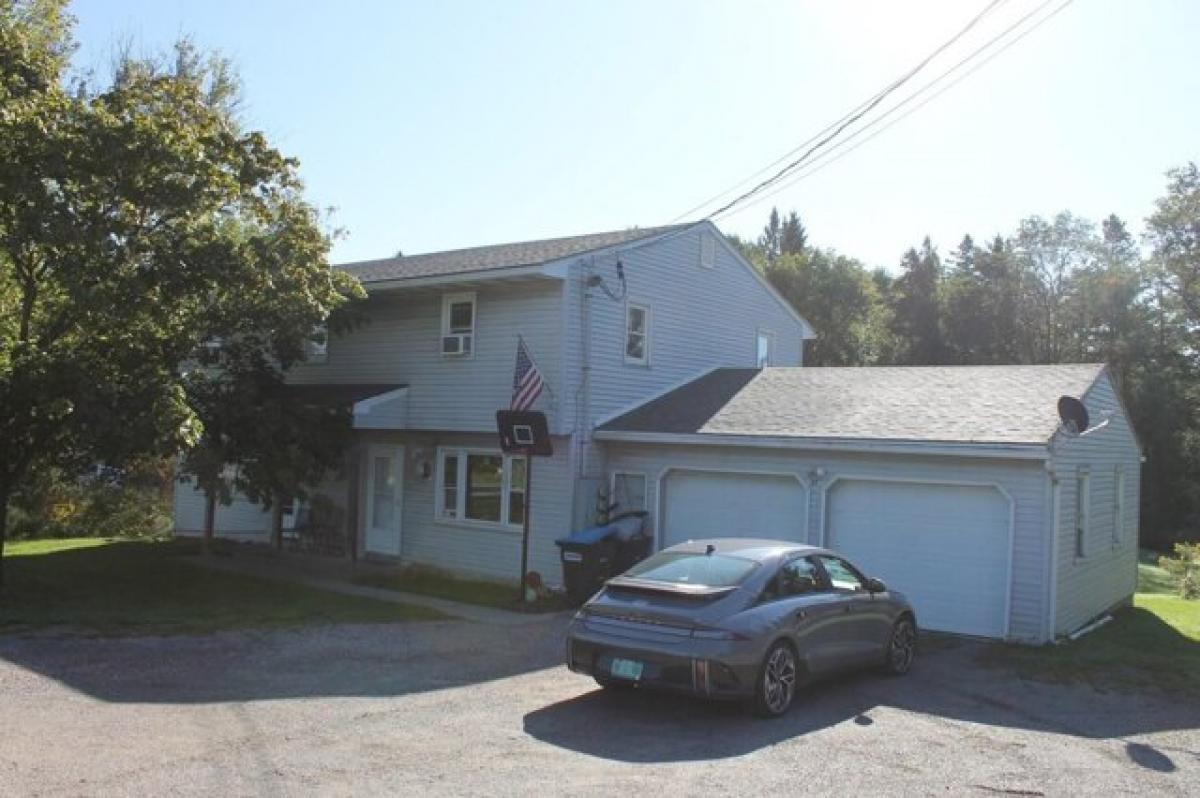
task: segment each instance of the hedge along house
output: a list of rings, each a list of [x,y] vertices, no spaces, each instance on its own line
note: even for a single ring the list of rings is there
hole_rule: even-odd
[[[643,482],[659,547],[694,538],[739,534],[791,539],[834,548],[914,601],[920,624],[927,629],[1031,642],[1045,641],[1074,630],[1133,596],[1136,580],[1140,448],[1104,365],[1057,366],[719,369],[599,425],[595,438],[603,443],[613,478]],[[1080,397],[1090,413],[1091,427],[1079,435],[1063,428],[1055,406],[1061,395]]]

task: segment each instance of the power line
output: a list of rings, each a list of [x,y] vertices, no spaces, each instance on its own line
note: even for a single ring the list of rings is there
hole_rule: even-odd
[[[700,210],[758,177],[784,161],[848,119],[888,91],[891,86],[885,87],[850,109],[842,116],[830,123],[796,146],[773,161],[730,186],[680,214],[671,220],[672,224],[689,217],[695,212]],[[963,35],[969,28],[1008,0],[995,0],[981,11],[958,36]],[[936,52],[912,70],[914,74],[937,53]]]
[[[805,179],[844,157],[934,100],[988,63],[1047,22],[1071,4],[1074,0],[1066,0],[1046,15],[1009,40],[987,56],[885,125],[861,140],[847,148],[854,140],[883,121],[944,79],[968,63],[1056,1],[1046,0],[1006,29],[951,67],[844,139],[806,166],[811,167],[788,177],[741,209],[752,207]],[[708,218],[716,218],[716,212]]]
[[[962,29],[927,56],[909,71],[894,81],[859,110],[806,150],[803,155],[789,163],[774,174],[711,213],[706,218],[714,217],[725,212],[772,185],[802,164],[815,152],[837,137],[841,132],[875,108],[884,100],[924,68],[932,60],[954,44],[988,14],[1006,0],[993,0],[984,9],[973,17]]]

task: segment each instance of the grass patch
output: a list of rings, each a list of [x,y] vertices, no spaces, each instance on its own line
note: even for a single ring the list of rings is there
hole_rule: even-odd
[[[1171,574],[1157,564],[1161,553],[1142,548],[1139,552],[1138,577],[1138,585],[1137,589],[1138,593],[1178,595],[1177,581]]]
[[[197,542],[81,538],[73,539],[21,541],[6,545],[5,566],[6,585],[0,595],[0,632],[62,627],[103,634],[186,634],[245,628],[291,627],[319,623],[384,622],[439,619],[446,616],[429,609],[331,593],[307,587],[216,571],[195,564],[200,552]]]
[[[1158,688],[1169,693],[1200,697],[1200,601],[1186,600],[1176,595],[1173,580],[1144,553],[1139,559],[1139,583],[1133,606],[1117,612],[1109,624],[1075,641],[1039,647],[999,644],[987,647],[980,656],[985,664],[1012,668],[1025,678],[1057,682],[1086,682],[1098,688]]]
[[[516,582],[509,583],[465,578],[426,566],[409,565],[396,568],[374,568],[356,573],[352,579],[356,584],[418,594],[476,605],[523,612],[551,612],[566,609],[567,605],[560,599],[552,597],[528,603],[518,601]]]

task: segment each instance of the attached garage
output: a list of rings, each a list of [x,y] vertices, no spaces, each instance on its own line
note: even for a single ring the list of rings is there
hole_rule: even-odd
[[[1137,520],[1141,450],[1105,366],[1097,364],[1038,366],[717,369],[598,426],[594,436],[603,446],[609,472],[646,475],[646,504],[660,547],[693,538],[745,535],[798,541],[834,549],[912,600],[923,629],[1026,642],[1044,642],[1070,632],[1131,599],[1136,584]],[[1079,398],[1090,416],[1084,427],[1063,425],[1057,407],[1062,396]]]
[[[799,477],[792,475],[678,469],[668,472],[662,479],[662,517],[659,540],[661,548],[692,539],[727,537],[761,537],[805,542],[807,535],[807,492]]]
[[[827,496],[827,546],[844,554],[870,574],[907,595],[915,607],[923,629],[991,637],[1006,637],[1009,577],[1011,558],[1011,510],[1009,498],[996,487],[845,479],[830,485]]]

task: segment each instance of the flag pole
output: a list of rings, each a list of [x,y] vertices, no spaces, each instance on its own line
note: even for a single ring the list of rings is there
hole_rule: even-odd
[[[525,457],[526,464],[525,469],[524,500],[522,527],[521,570],[520,584],[519,588],[520,592],[519,600],[522,604],[527,601],[526,583],[527,575],[531,503],[532,463],[534,459],[526,448]]]

